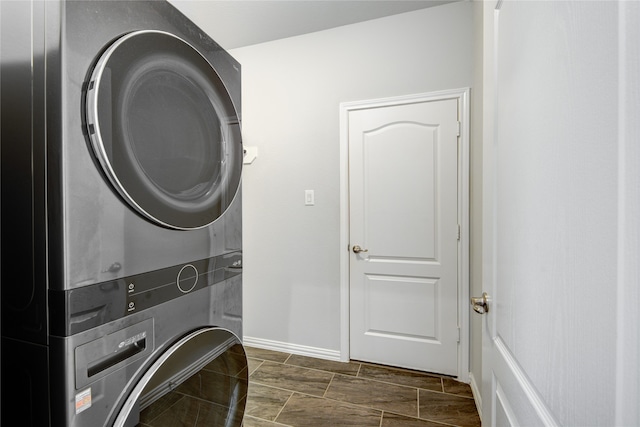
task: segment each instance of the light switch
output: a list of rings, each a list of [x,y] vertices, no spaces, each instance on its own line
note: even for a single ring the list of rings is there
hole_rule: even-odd
[[[313,206],[315,203],[314,190],[305,190],[305,205],[308,206]]]

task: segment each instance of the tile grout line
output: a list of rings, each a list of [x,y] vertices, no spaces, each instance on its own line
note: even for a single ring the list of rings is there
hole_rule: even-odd
[[[264,360],[261,360],[259,364],[254,368],[252,372],[249,372],[248,377],[250,380],[251,375],[257,371],[264,363]]]
[[[441,379],[445,378],[449,378],[453,379],[456,378],[449,375],[440,374],[432,372],[418,370],[414,369],[399,367],[377,363],[369,362],[357,362],[364,366],[369,366],[375,368],[381,368],[399,372],[413,373],[418,375]]]
[[[361,380],[370,381],[383,384],[406,388],[415,389],[457,397],[474,400],[472,397],[463,396],[451,393],[445,392],[443,387],[442,380],[440,386],[441,390],[432,390],[427,388],[410,385],[402,384],[397,382],[393,382],[388,380],[382,380],[374,378],[365,377],[359,376],[354,377],[354,376],[347,374],[333,372],[320,370],[311,368],[306,368],[309,369],[316,370],[324,372],[331,373],[335,375],[340,375],[349,378],[356,378]]]
[[[283,363],[281,364],[286,365],[290,367],[294,367],[306,369],[314,371],[340,375],[352,377],[356,377],[359,371],[359,367],[355,374],[346,373],[323,369],[315,367],[310,367],[298,364],[288,363]],[[277,363],[279,362],[275,362],[273,363]]]
[[[314,397],[320,397],[309,393],[296,391],[280,387],[275,386],[270,384],[268,384],[253,380],[252,383],[260,386],[282,391],[288,392],[292,394],[295,393],[306,395]]]
[[[272,421],[262,418],[252,415],[247,415],[246,414],[245,419],[250,418],[257,420],[266,422],[270,424],[270,425],[273,424],[277,426],[286,427],[293,427],[293,426],[281,423],[274,421]]]
[[[322,398],[326,398],[326,395],[334,379],[336,374],[334,373],[332,373],[331,379],[330,379],[324,392],[322,396]]]
[[[261,360],[264,362],[268,362],[281,365],[285,365],[288,367],[293,367],[305,369],[313,371],[346,376],[350,377],[354,377],[358,374],[353,374],[328,370],[315,367],[310,367],[298,364],[291,363],[287,363],[292,355],[294,354],[290,354],[284,362],[270,360],[266,359],[261,359],[254,357],[253,359],[257,360]]]
[[[282,412],[293,396],[295,392],[291,391],[291,393],[284,404],[280,409],[276,415],[273,420],[270,420],[275,423]],[[290,391],[289,389],[288,391]]]

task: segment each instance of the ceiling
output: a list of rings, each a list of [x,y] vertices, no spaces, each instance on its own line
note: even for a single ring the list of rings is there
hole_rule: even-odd
[[[453,2],[457,0],[300,0],[168,0],[175,6],[227,50],[327,29]]]

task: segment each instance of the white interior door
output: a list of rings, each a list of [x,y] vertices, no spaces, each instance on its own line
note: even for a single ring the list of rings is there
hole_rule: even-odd
[[[614,425],[638,425],[639,378],[638,371],[638,172],[640,161],[638,154],[638,32],[640,9],[636,2],[535,2],[503,1],[495,14],[495,122],[484,123],[495,130],[494,138],[485,139],[484,289],[490,294],[489,311],[484,318],[483,355],[483,425],[567,426]]]
[[[409,103],[349,111],[348,119],[350,227],[350,357],[354,359],[453,375],[458,375],[458,184],[458,102],[455,98],[437,101]]]

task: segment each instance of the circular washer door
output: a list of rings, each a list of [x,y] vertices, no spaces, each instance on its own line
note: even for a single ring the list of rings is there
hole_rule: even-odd
[[[86,113],[88,132],[94,151],[106,175],[120,195],[140,214],[157,224],[174,229],[195,229],[205,227],[222,215],[232,202],[240,183],[243,150],[238,116],[225,85],[209,62],[192,46],[176,36],[161,31],[136,31],[128,34],[115,41],[103,54],[97,63],[87,88]]]
[[[228,330],[214,327],[207,327],[191,332],[172,345],[151,365],[137,382],[123,404],[115,418],[113,427],[125,427],[139,424],[150,427],[195,425],[194,419],[198,420],[197,425],[217,427],[241,427],[245,411],[248,389],[248,364],[246,354],[238,337]]]

